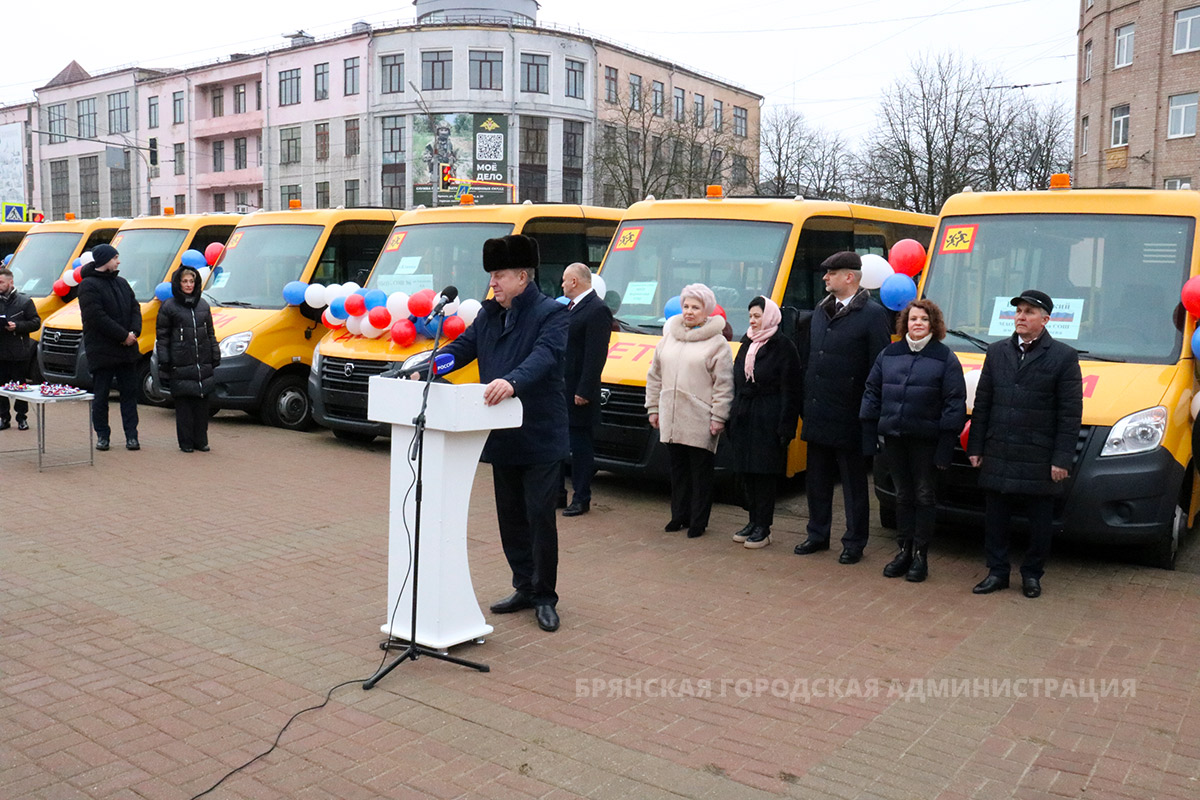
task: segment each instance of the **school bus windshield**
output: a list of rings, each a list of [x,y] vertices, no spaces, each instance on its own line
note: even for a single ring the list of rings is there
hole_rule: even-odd
[[[512,223],[474,223],[459,222],[399,226],[394,229],[379,257],[366,288],[377,288],[387,293],[402,292],[411,295],[424,289],[439,291],[445,286],[452,285],[458,289],[460,297],[481,300],[487,295],[489,276],[482,268],[481,254],[485,240],[511,234],[514,227]]]
[[[119,245],[120,261],[120,273],[129,283],[138,302],[147,302],[154,297],[155,288],[161,282],[187,234],[186,230],[168,229],[135,229],[121,232]]]
[[[20,251],[15,254],[9,264],[9,268],[13,273],[15,288],[22,293],[34,297],[42,297],[50,294],[53,284],[62,274],[68,265],[75,248],[82,237],[82,233],[62,232],[28,234]]]
[[[610,306],[619,301],[615,314],[621,322],[641,328],[661,329],[665,322],[664,305],[687,284],[701,282],[712,288],[737,338],[748,329],[748,304],[756,295],[770,296],[792,226],[787,223],[701,219],[663,219],[624,221],[612,243],[602,269]]]
[[[938,303],[943,310],[947,328],[990,343],[1013,333],[1011,298],[1031,287],[1048,293],[1055,303],[1048,330],[1052,336],[1078,349],[1082,358],[1150,363],[1175,363],[1182,347],[1181,315],[1176,315],[1180,286],[1188,276],[1195,221],[1185,217],[1098,214],[1017,214],[946,218],[942,221],[923,294]],[[958,350],[974,347],[965,336],[949,334],[946,341]]]
[[[300,279],[324,228],[320,225],[258,225],[237,228],[231,236],[220,262],[213,272],[205,288],[206,293],[216,304],[278,309],[286,305],[281,294],[286,283]]]

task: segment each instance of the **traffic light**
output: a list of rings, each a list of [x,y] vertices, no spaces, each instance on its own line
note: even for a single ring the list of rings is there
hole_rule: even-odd
[[[151,137],[149,140],[149,164],[156,167],[159,163],[158,152],[158,145],[157,138]]]
[[[452,189],[454,181],[452,164],[442,163],[440,166],[440,176],[439,191],[448,191]]]

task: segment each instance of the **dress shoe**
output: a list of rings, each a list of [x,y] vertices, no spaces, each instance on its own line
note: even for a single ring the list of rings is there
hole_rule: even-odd
[[[0,421],[0,430],[6,430],[11,428],[11,422],[8,420]]]
[[[194,452],[192,447],[187,447],[181,446],[180,448],[181,452],[186,453],[190,453]]]
[[[209,452],[211,449],[209,445],[205,444],[195,448],[201,452]]]
[[[1009,588],[1010,583],[1009,576],[990,574],[979,583],[972,589],[973,593],[978,594],[988,594],[1000,590]]]
[[[536,618],[539,626],[542,630],[549,632],[556,631],[560,625],[560,620],[554,606],[549,604],[538,604],[535,609]]]
[[[905,576],[906,581],[911,582],[922,582],[928,577],[928,559],[927,561],[928,550],[927,546],[913,547],[913,554],[911,564]]]
[[[794,548],[794,553],[798,555],[806,555],[821,551],[829,550],[830,546],[828,541],[822,541],[809,538]]]
[[[565,517],[572,517],[584,514],[590,512],[590,501],[575,501],[566,507],[561,514]]]
[[[751,522],[746,524],[743,528],[733,534],[732,539],[734,542],[743,543],[749,538],[754,529],[754,523]]]
[[[770,544],[770,528],[763,526],[756,526],[746,540],[743,546],[748,549],[759,549],[765,547]]]
[[[676,532],[681,530],[688,525],[688,523],[675,520],[676,519],[671,519],[664,527],[664,532]]]
[[[128,438],[126,444],[126,449],[130,451],[135,451],[140,450],[140,444],[137,438]]]
[[[705,533],[706,528],[702,527],[697,528],[695,527],[689,527],[687,531],[687,538],[697,538],[701,536]]]
[[[17,422],[17,426],[18,430],[25,431],[29,430],[29,425],[26,419],[19,419]]]
[[[499,614],[512,613],[526,609],[533,608],[534,604],[531,597],[521,592],[514,592],[509,596],[491,605],[489,610],[493,613]]]
[[[882,573],[884,577],[893,578],[901,576],[906,574],[911,566],[913,555],[913,546],[911,541],[901,543],[901,548],[892,561],[885,566]]]
[[[110,443],[108,437],[98,437],[96,441],[95,449],[99,451],[108,451],[110,448]]]
[[[838,561],[841,564],[855,564],[862,560],[863,550],[856,550],[845,548],[840,555]]]
[[[1022,583],[1022,588],[1024,596],[1031,599],[1039,597],[1041,593],[1040,579],[1031,577],[1024,577]]]

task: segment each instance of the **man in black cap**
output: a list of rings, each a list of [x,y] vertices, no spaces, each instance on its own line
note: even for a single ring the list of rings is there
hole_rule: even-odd
[[[520,428],[495,430],[489,435],[481,460],[492,464],[498,523],[504,552],[512,570],[514,594],[490,606],[492,613],[510,613],[533,607],[539,627],[549,632],[559,628],[556,586],[558,547],[555,507],[561,484],[561,463],[568,455],[568,420],[564,397],[564,362],[568,325],[566,308],[540,292],[535,279],[539,260],[537,242],[521,234],[486,240],[483,250],[483,267],[490,275],[492,298],[484,301],[480,313],[466,331],[446,347],[459,368],[477,359],[481,383],[486,383],[484,399],[491,406],[515,396],[522,401],[523,419]]]
[[[841,477],[847,525],[838,562],[851,565],[861,560],[869,533],[869,501],[866,458],[862,451],[862,434],[859,413],[867,377],[879,353],[890,343],[890,321],[886,310],[861,287],[862,263],[858,253],[846,251],[832,255],[820,265],[826,270],[824,281],[828,294],[817,306],[811,317],[808,345],[799,347],[804,366],[801,440],[807,442],[806,492],[809,514],[806,539],[794,549],[801,556],[830,548],[834,484]]]
[[[1054,340],[1045,329],[1054,307],[1050,296],[1033,288],[1010,299],[1015,308],[1013,336],[992,344],[987,351],[975,397],[967,451],[971,465],[980,468],[979,485],[986,490],[985,523],[985,548],[988,574],[972,591],[980,595],[1008,588],[1010,579],[1009,544],[1013,506],[1023,506],[1029,525],[1029,545],[1020,569],[1024,596],[1031,598],[1039,597],[1045,562],[1050,550],[1055,496],[1059,493],[1073,463],[1082,417],[1082,380],[1076,349]]]
[[[93,261],[82,269],[78,295],[82,324],[84,345],[93,379],[92,423],[97,435],[96,450],[108,451],[110,435],[108,399],[114,380],[119,391],[121,415],[128,450],[139,450],[137,402],[140,388],[137,364],[141,354],[137,345],[142,326],[141,308],[128,282],[119,276],[119,253],[112,245],[100,244],[92,249]]]

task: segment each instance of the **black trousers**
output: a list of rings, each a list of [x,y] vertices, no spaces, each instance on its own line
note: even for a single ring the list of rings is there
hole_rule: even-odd
[[[860,551],[867,545],[869,531],[869,502],[867,476],[867,460],[857,448],[843,449],[809,442],[807,452],[806,491],[809,515],[807,537],[817,541],[829,541],[831,536],[833,492],[838,476],[842,480],[847,529],[841,540],[844,548],[853,551]]]
[[[23,381],[28,379],[28,360],[12,361],[6,361],[0,360],[0,384],[16,381]],[[26,420],[28,409],[28,403],[23,400],[14,400],[12,406],[18,421]],[[0,422],[6,422],[10,420],[10,403],[8,397],[0,397]]]
[[[691,530],[701,531],[707,528],[712,507],[713,483],[715,456],[709,449],[679,444],[667,443],[671,490],[671,520],[686,526]]]
[[[124,431],[126,438],[138,438],[138,410],[137,405],[140,388],[137,365],[133,363],[112,367],[92,370],[94,398],[92,402],[92,416],[93,428],[99,438],[110,438],[111,432],[109,424],[109,394],[115,381],[119,394],[120,408]]]
[[[561,484],[561,461],[556,461],[527,465],[493,465],[493,479],[498,521],[503,549],[513,574],[512,583],[515,590],[532,598],[534,604],[557,604],[556,581],[558,557],[558,544],[555,507]]]
[[[177,439],[180,447],[194,449],[208,445],[209,399],[205,397],[174,397],[176,420]]]
[[[574,502],[591,502],[591,483],[595,473],[593,430],[591,426],[570,426],[569,432],[571,480]],[[565,475],[562,489],[565,494]]]
[[[1029,523],[1029,542],[1020,571],[1023,578],[1042,578],[1051,547],[1053,519],[1054,497],[1050,495],[1023,495],[987,491],[985,503],[985,554],[989,574],[1008,577],[1010,570],[1009,551],[1011,528],[1011,517],[1015,506],[1023,506]]]
[[[769,528],[773,523],[773,518],[776,502],[778,480],[776,474],[764,474],[743,473],[739,475],[750,523],[754,525]]]
[[[902,545],[911,542],[917,547],[927,547],[932,539],[936,522],[936,490],[937,472],[935,463],[937,440],[887,436],[884,440],[896,493],[896,514],[898,526],[898,542]]]

